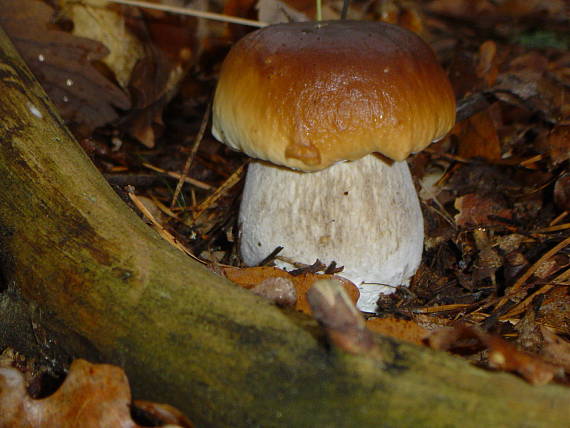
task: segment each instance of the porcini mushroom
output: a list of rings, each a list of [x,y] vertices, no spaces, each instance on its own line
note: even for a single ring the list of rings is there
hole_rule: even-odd
[[[405,158],[446,135],[455,120],[455,101],[449,81],[428,45],[413,33],[391,24],[345,20],[295,23],[270,26],[248,34],[233,47],[223,63],[213,105],[213,134],[218,140],[257,159],[249,166],[239,216],[242,258],[247,265],[256,265],[277,247],[282,245],[284,259],[310,264],[318,259],[325,263],[336,262],[345,268],[341,274],[354,282],[362,293],[357,305],[363,311],[374,311],[379,294],[393,291],[396,285],[406,285],[419,266],[423,247],[423,218],[413,182]],[[278,266],[287,267],[287,263],[277,259]]]

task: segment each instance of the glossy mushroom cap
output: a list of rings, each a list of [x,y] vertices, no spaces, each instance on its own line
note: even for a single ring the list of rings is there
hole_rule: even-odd
[[[253,157],[303,171],[317,171],[343,160],[356,160],[374,151],[398,161],[403,160],[411,153],[419,151],[448,132],[455,122],[455,100],[449,81],[429,46],[413,33],[397,26],[376,22],[350,21],[324,21],[274,25],[252,32],[238,42],[229,53],[223,64],[213,106],[213,135],[222,142]]]

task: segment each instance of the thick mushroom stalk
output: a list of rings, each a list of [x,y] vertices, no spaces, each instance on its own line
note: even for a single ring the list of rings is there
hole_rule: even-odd
[[[327,264],[334,261],[345,269],[339,274],[354,282],[362,292],[357,306],[363,311],[374,312],[379,294],[393,292],[396,286],[407,283],[420,264],[423,245],[423,218],[413,182],[406,162],[387,162],[374,154],[356,161],[339,163],[319,172],[305,173],[261,162],[251,163],[248,172],[240,212],[241,242],[241,254],[246,264],[257,265],[278,246],[284,247],[279,255],[294,261],[309,264],[314,263],[317,258]],[[277,265],[284,268],[291,268],[290,264],[276,259]]]

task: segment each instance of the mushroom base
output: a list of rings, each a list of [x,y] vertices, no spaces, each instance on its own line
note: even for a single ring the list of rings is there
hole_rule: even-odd
[[[395,162],[390,165],[375,155],[369,155],[357,161],[340,163],[320,172],[304,173],[260,162],[249,165],[239,217],[241,234],[241,256],[247,265],[256,266],[278,246],[284,247],[278,256],[291,261],[312,265],[317,259],[326,264],[334,261],[345,269],[339,274],[357,284],[361,294],[357,305],[360,310],[374,312],[379,295],[394,292],[395,286],[407,285],[420,264],[423,247],[423,219],[418,199],[408,167],[405,162]],[[276,264],[283,268],[292,268],[289,263],[277,259]]]

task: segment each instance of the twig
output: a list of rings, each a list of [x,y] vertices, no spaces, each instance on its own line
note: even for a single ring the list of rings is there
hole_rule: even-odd
[[[530,277],[539,269],[542,264],[556,254],[561,250],[570,244],[570,236],[564,240],[548,251],[538,260],[523,274],[519,278],[515,283],[508,291],[507,295],[500,299],[496,306],[495,305],[495,310],[503,306],[515,292],[519,290]]]
[[[525,311],[528,306],[529,306],[536,296],[547,293],[549,291],[557,285],[570,278],[570,269],[567,270],[553,279],[551,283],[545,285],[530,295],[517,305],[512,308],[505,314],[500,317],[501,320],[506,320],[515,316]]]
[[[129,197],[133,203],[137,208],[143,214],[145,218],[149,220],[159,235],[177,249],[191,257],[200,263],[205,264],[205,262],[196,256],[187,248],[183,245],[168,231],[161,225],[134,192],[132,187],[127,189]]]
[[[265,266],[272,262],[278,254],[282,251],[284,247],[282,246],[278,246],[267,256],[260,262],[258,266]]]
[[[240,181],[241,177],[246,166],[248,162],[246,162],[237,169],[229,178],[225,180],[219,188],[218,188],[208,197],[195,208],[194,213],[190,222],[185,223],[189,226],[193,226],[195,222],[204,212],[204,211],[210,207],[219,199],[230,189]]]
[[[133,0],[108,0],[109,2],[126,5],[157,10],[184,15],[224,22],[249,26],[258,27],[260,28],[269,25],[268,23],[242,18],[236,17],[210,12],[201,11],[193,9],[159,4]]]
[[[375,358],[381,358],[381,354],[375,344],[372,333],[367,327],[362,314],[357,310],[338,280],[317,280],[307,292],[307,297],[313,316],[323,328],[330,344],[343,351],[353,354],[364,355]]]
[[[456,121],[459,122],[463,121],[476,114],[487,109],[495,100],[495,97],[491,94],[487,92],[481,92],[462,99],[458,102],[456,110]]]
[[[427,314],[431,314],[443,312],[455,311],[465,309],[469,307],[469,304],[447,304],[449,305],[444,305],[428,307],[413,309],[413,313]]]
[[[566,218],[570,212],[569,211],[565,211],[562,213],[550,222],[549,226],[554,226],[558,224]]]
[[[557,232],[563,230],[570,229],[570,223],[563,223],[565,224],[560,224],[538,229],[532,232],[533,233],[546,233]]]
[[[170,206],[171,210],[175,205],[183,185],[188,174],[192,163],[196,153],[205,133],[207,125],[209,121],[211,106],[211,100],[207,106],[201,122],[200,127],[198,133],[195,138],[191,151],[187,158],[183,168],[182,174],[181,174],[173,195]]]
[[[178,179],[182,177],[179,173],[168,171],[145,162],[142,165],[147,168],[152,170],[169,176]],[[212,190],[212,186],[208,184],[203,182],[186,176],[183,180],[188,183],[203,190]]]
[[[341,20],[345,20],[347,17],[349,7],[350,3],[350,0],[343,0],[343,6],[341,12],[340,18]]]

